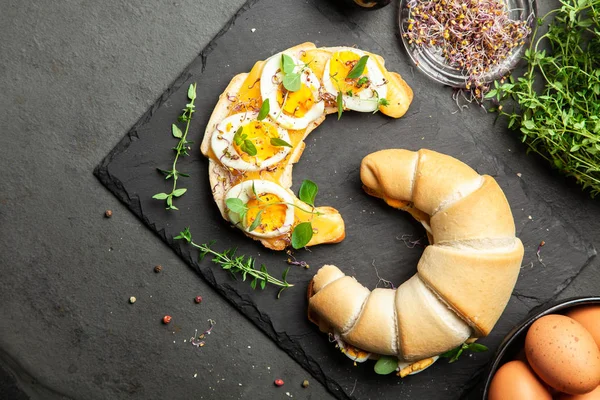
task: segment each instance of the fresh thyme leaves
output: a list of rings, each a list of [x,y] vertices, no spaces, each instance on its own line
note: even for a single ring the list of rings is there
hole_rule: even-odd
[[[264,100],[256,120],[261,121],[268,115],[270,110],[269,100],[268,98]]]
[[[344,111],[343,100],[343,96],[341,92],[338,92],[337,98],[336,98],[338,113],[338,120],[340,120],[343,112]]]
[[[299,198],[304,202],[314,207],[314,201],[318,192],[318,188],[317,184],[310,180],[307,179],[303,181],[299,190]]]
[[[175,240],[183,240],[200,250],[199,261],[209,254],[213,256],[212,262],[231,273],[234,278],[240,273],[244,282],[248,278],[252,279],[250,285],[255,290],[258,284],[263,291],[268,283],[281,287],[277,295],[278,299],[284,290],[295,285],[287,283],[287,276],[289,267],[284,270],[281,279],[276,279],[268,273],[266,266],[263,263],[260,268],[256,270],[254,257],[240,256],[236,255],[236,249],[228,249],[221,253],[212,249],[214,242],[203,244],[198,244],[193,241],[189,227],[186,227],[179,235],[174,237]]]
[[[381,356],[375,364],[374,369],[377,374],[383,375],[387,375],[396,371],[398,367],[398,358],[391,356]]]
[[[181,122],[186,124],[183,132],[176,124],[172,124],[171,128],[171,132],[174,138],[179,139],[177,146],[173,148],[176,154],[170,170],[156,169],[160,172],[164,174],[166,180],[173,179],[173,185],[170,193],[158,193],[151,197],[154,199],[161,200],[166,200],[167,210],[179,210],[173,203],[173,199],[181,196],[188,190],[184,188],[177,188],[178,178],[190,176],[177,170],[176,166],[180,156],[189,156],[188,149],[193,142],[187,140],[187,136],[192,118],[192,116],[195,111],[196,87],[196,82],[188,86],[187,96],[189,100],[178,119]]]
[[[440,357],[445,358],[450,358],[449,363],[453,363],[456,362],[463,352],[467,350],[473,352],[484,352],[488,350],[486,346],[474,342],[469,344],[465,343],[458,347],[440,355]]]
[[[302,222],[295,227],[292,233],[291,242],[293,249],[299,249],[305,247],[309,243],[312,238],[313,234],[313,230],[311,222]]]
[[[362,56],[356,64],[348,74],[346,78],[347,79],[355,79],[360,78],[366,66],[367,61],[369,57],[368,55],[364,55],[366,56]]]
[[[592,197],[600,194],[600,68],[600,0],[562,0],[560,8],[551,11],[538,22],[538,26],[555,13],[554,19],[547,32],[531,43],[524,57],[527,62],[526,72],[515,80],[512,76],[508,81],[495,82],[495,86],[486,97],[495,99],[501,103],[496,109],[500,116],[506,117],[510,128],[520,130],[522,139],[532,151],[542,156],[553,166],[568,176],[572,177],[584,188],[588,188]],[[551,48],[551,53],[541,49],[542,45]]]
[[[288,147],[292,148],[293,146],[284,140],[279,138],[271,138],[270,140],[270,144],[274,146],[283,147]]]

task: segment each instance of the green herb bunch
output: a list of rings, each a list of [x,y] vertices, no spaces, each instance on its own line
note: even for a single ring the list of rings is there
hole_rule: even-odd
[[[187,140],[188,133],[193,113],[195,112],[196,86],[195,82],[188,87],[187,96],[189,100],[178,119],[180,122],[185,123],[185,129],[183,132],[174,122],[171,127],[171,132],[174,138],[179,139],[178,145],[172,149],[175,151],[175,157],[170,170],[165,170],[157,168],[158,171],[164,174],[166,180],[173,179],[172,189],[170,193],[157,193],[151,198],[161,200],[166,200],[167,210],[179,210],[173,203],[173,199],[181,196],[188,190],[185,188],[177,188],[178,178],[190,176],[177,170],[176,166],[180,156],[189,156],[188,149],[193,142]]]
[[[250,284],[253,290],[258,286],[264,290],[267,284],[272,284],[281,287],[276,298],[280,298],[282,291],[295,285],[288,283],[286,279],[289,271],[289,267],[284,270],[281,279],[276,279],[268,273],[266,266],[263,263],[258,270],[255,266],[255,261],[253,257],[239,256],[236,255],[236,249],[228,249],[221,253],[210,248],[214,245],[214,241],[206,244],[198,244],[193,241],[189,227],[187,227],[174,238],[176,240],[183,240],[200,250],[199,257],[199,261],[203,260],[205,256],[209,254],[213,256],[212,262],[230,272],[234,278],[237,278],[237,274],[241,274],[243,281],[246,281],[250,276],[251,280]]]
[[[305,212],[315,215],[320,215],[319,212],[314,211],[314,201],[318,192],[318,188],[317,184],[309,180],[304,180],[301,185],[299,192],[299,198],[313,208],[312,210],[305,210],[292,203],[280,202],[273,202],[260,209],[252,223],[248,227],[246,221],[246,215],[250,207],[239,198],[230,198],[226,200],[227,208],[232,212],[238,214],[243,228],[250,232],[254,231],[261,223],[261,215],[266,208],[271,206],[283,204],[295,207]],[[293,248],[298,249],[306,246],[312,238],[313,234],[313,230],[311,222],[303,222],[296,225],[292,231],[291,242]],[[253,183],[252,188],[253,194],[260,203],[260,195],[257,193]]]
[[[536,33],[545,20],[554,15],[547,32],[532,42],[524,57],[527,62],[526,72],[515,80],[512,76],[507,82],[495,82],[495,86],[485,97],[497,99],[501,104],[495,110],[508,119],[508,127],[521,130],[522,141],[528,145],[530,151],[537,153],[566,175],[572,177],[594,196],[600,193],[600,0],[561,0],[562,7],[553,10],[537,21]],[[548,52],[541,46],[549,46]]]

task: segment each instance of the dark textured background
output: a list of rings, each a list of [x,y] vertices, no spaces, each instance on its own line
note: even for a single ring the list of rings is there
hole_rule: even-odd
[[[0,47],[0,122],[3,129],[0,152],[4,174],[0,193],[0,265],[3,273],[0,282],[0,355],[4,369],[0,389],[0,397],[15,398],[14,378],[26,395],[38,398],[159,398],[214,398],[269,397],[326,398],[330,395],[311,378],[312,386],[305,391],[298,384],[309,375],[209,287],[91,177],[91,170],[172,82],[235,12],[240,3],[189,2],[154,4],[107,2],[101,5],[67,1],[51,5],[4,1],[0,3],[0,27],[4,39]],[[396,68],[421,89],[418,94],[435,93],[433,106],[427,95],[413,103],[413,117],[398,122],[415,137],[421,135],[427,146],[447,151],[451,133],[476,151],[462,156],[481,171],[507,177],[500,183],[517,196],[512,203],[519,230],[536,232],[549,243],[542,253],[552,275],[576,270],[599,241],[598,204],[552,174],[537,159],[525,156],[517,140],[500,128],[492,129],[491,118],[473,107],[461,117],[471,129],[452,129],[444,118],[456,118],[448,91],[413,74],[395,38],[395,11],[390,7],[370,14],[350,14],[348,27],[372,39]],[[329,348],[318,361],[336,377],[341,391],[365,394],[374,379],[351,368]],[[231,30],[252,27],[259,33],[272,32],[270,20],[276,11],[257,3],[239,17]],[[600,280],[596,258],[559,297],[596,293]],[[275,52],[282,40],[300,41],[292,26],[289,33],[273,32],[279,41],[255,43],[249,30],[235,45],[259,47],[262,56]],[[310,173],[306,158],[312,157],[331,169],[321,143],[310,144],[294,175],[298,177]],[[184,342],[196,329],[205,330],[207,317],[218,321],[204,348],[198,350]],[[380,116],[357,118],[347,113],[348,123],[372,131],[388,120]],[[237,47],[217,48],[213,54],[228,53],[244,70],[256,59],[237,57]],[[519,291],[517,313],[539,301],[537,295]],[[349,211],[348,223],[364,223],[368,217]],[[321,204],[332,203],[333,188],[323,189]],[[173,326],[163,327],[159,320],[166,312],[174,316]],[[526,261],[534,256],[537,237],[531,236]],[[271,386],[275,377],[286,379],[286,386],[278,389]],[[539,288],[551,290],[542,275],[537,278]],[[163,274],[151,273],[155,263],[165,266]],[[109,207],[115,212],[112,219],[103,219],[102,214]],[[433,110],[431,123],[417,113]],[[205,300],[199,307],[191,299],[201,293]],[[390,212],[375,202],[367,200],[379,212]],[[455,387],[438,385],[444,392],[455,393]],[[224,65],[218,69],[227,81],[230,76]],[[323,337],[316,334],[314,346],[323,346]],[[139,299],[133,306],[126,302],[131,294]],[[336,126],[331,119],[320,130]],[[315,132],[319,140],[326,140],[325,133]],[[419,398],[419,391],[402,392]],[[403,250],[402,257],[418,257]],[[549,241],[543,229],[553,231]],[[201,169],[201,158],[192,167]],[[352,174],[350,160],[344,167]],[[394,216],[403,225],[406,219]]]

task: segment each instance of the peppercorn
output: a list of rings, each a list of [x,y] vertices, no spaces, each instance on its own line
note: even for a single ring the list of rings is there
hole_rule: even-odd
[[[197,303],[198,304],[202,302],[202,297],[200,296],[196,296],[194,300],[196,304]]]
[[[110,218],[112,215],[112,211],[110,210],[106,210],[105,212],[105,216],[106,218]]]
[[[162,270],[162,266],[160,265],[158,265],[154,267],[154,272],[156,273],[160,273]]]
[[[162,320],[163,324],[169,324],[171,321],[172,317],[168,315],[165,315]]]
[[[132,304],[136,302],[136,297],[132,296],[129,298],[129,302]]]
[[[276,387],[277,386],[280,387],[284,385],[284,381],[281,379],[275,379],[274,383]]]
[[[308,380],[304,380],[302,383],[302,387],[305,388],[307,388],[309,386],[309,382]]]

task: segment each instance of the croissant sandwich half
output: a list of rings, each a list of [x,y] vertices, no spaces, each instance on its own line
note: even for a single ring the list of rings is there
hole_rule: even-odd
[[[376,289],[371,291],[335,266],[325,264],[309,283],[308,293],[309,301],[308,317],[324,332],[332,334],[351,358],[360,361],[384,355],[398,357],[400,369],[409,366],[409,372],[431,364],[439,354],[455,348],[470,339],[488,335],[501,315],[510,297],[519,273],[524,251],[521,241],[515,237],[515,227],[510,207],[502,190],[492,177],[480,174],[455,158],[425,149],[416,152],[391,148],[371,154],[364,158],[361,165],[361,179],[366,192],[382,199],[391,206],[408,212],[425,227],[430,241],[418,264],[416,274],[396,289]]]

